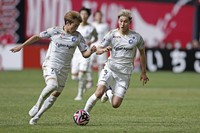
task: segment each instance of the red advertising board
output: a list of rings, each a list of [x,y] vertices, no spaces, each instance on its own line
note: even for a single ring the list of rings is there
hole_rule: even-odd
[[[55,26],[61,26],[64,24],[63,17],[66,12],[70,10],[79,10],[83,6],[87,7],[92,9],[92,13],[98,9],[102,11],[104,15],[105,20],[109,23],[111,29],[116,28],[117,26],[117,14],[121,9],[126,8],[131,10],[133,17],[133,21],[131,26],[134,30],[142,35],[146,43],[146,46],[150,48],[154,47],[158,47],[162,42],[174,44],[178,42],[181,46],[181,48],[185,48],[188,43],[191,42],[192,38],[194,19],[194,14],[195,8],[191,5],[187,5],[188,0],[178,0],[177,3],[171,3],[135,1],[122,1],[111,0],[107,1],[97,0],[56,0],[52,1],[40,0],[26,0],[26,37],[30,37],[31,35],[36,34],[50,27]],[[89,20],[93,21],[92,14]]]
[[[30,46],[24,47],[23,50],[23,68],[41,68],[41,66],[44,60],[48,46],[49,45],[32,45]]]

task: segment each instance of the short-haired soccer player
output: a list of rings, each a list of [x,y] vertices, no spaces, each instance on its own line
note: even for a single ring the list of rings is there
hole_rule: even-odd
[[[44,38],[50,38],[51,40],[46,56],[45,60],[42,67],[43,71],[43,76],[45,80],[46,84],[46,86],[42,91],[36,103],[29,112],[29,115],[32,117],[29,122],[30,125],[35,125],[44,112],[50,108],[53,105],[57,98],[61,93],[62,92],[66,82],[69,71],[70,73],[71,64],[71,60],[75,51],[76,47],[78,47],[81,52],[83,57],[87,58],[93,53],[96,51],[96,47],[89,48],[85,42],[82,35],[77,31],[76,31],[79,25],[82,21],[81,17],[79,13],[75,11],[70,11],[65,14],[64,19],[65,25],[62,27],[54,27],[50,28],[45,31],[42,32],[38,35],[34,35],[22,44],[11,49],[11,51],[15,53],[19,51],[24,47],[37,41]]]
[[[145,48],[143,39],[141,35],[130,29],[131,19],[132,19],[130,10],[124,9],[119,12],[118,17],[118,22],[119,28],[112,30],[105,35],[104,38],[101,43],[97,48],[96,54],[102,54],[106,52],[110,51],[110,56],[104,68],[101,72],[98,82],[96,91],[88,99],[84,108],[85,111],[90,112],[91,110],[94,106],[97,101],[101,98],[101,102],[105,102],[108,98],[110,103],[111,103],[113,108],[119,108],[124,98],[125,94],[128,89],[131,77],[133,70],[133,61],[136,54],[136,49],[139,49],[140,55],[141,66],[142,68],[140,80],[144,81],[143,82],[143,85],[147,83],[149,80],[146,74],[146,61]]]

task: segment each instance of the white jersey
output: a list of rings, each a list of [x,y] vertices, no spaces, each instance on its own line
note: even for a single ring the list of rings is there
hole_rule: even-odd
[[[92,25],[88,24],[89,25],[83,25],[85,26],[79,25],[79,26],[77,30],[78,31],[79,31],[85,40],[86,44],[91,41],[93,34],[97,32],[94,30],[96,30]],[[76,56],[81,56],[82,58],[82,56],[79,50],[77,49],[76,48],[75,55]]]
[[[107,23],[101,23],[93,22],[92,24],[95,28],[98,34],[98,40],[102,40],[105,34],[109,31],[109,27]]]
[[[45,31],[41,32],[40,35],[41,38],[49,38],[51,39],[44,63],[43,62],[43,66],[47,66],[55,68],[60,69],[64,67],[66,68],[70,68],[71,64],[71,60],[73,56],[75,50],[78,45],[79,51],[84,51],[88,49],[88,46],[86,45],[84,40],[82,36],[79,32],[76,31],[72,36],[72,34],[68,34],[60,27],[52,27],[54,28],[50,28]]]
[[[111,46],[112,48],[111,52],[110,53],[110,58],[109,56],[108,61],[106,64],[111,70],[126,74],[131,74],[133,69],[133,60],[136,54],[137,47],[139,49],[143,49],[144,47],[144,41],[142,37],[137,33],[131,30],[129,31],[128,35],[122,35],[120,34],[118,29],[115,29],[106,34],[101,44],[102,47]]]

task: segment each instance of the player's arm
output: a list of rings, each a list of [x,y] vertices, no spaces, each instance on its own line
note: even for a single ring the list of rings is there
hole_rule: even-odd
[[[24,47],[33,43],[41,39],[42,38],[38,35],[34,35],[31,37],[22,44],[11,49],[9,50],[13,52],[14,52],[14,53],[19,51]]]
[[[98,46],[97,49],[96,54],[99,55],[112,50],[111,46],[104,47],[100,46]]]
[[[141,80],[143,81],[143,85],[147,83],[148,80],[149,82],[149,80],[146,74],[146,59],[145,48],[138,50],[140,51],[140,55],[141,69],[142,69],[140,79]]]
[[[94,29],[92,33],[93,37],[91,41],[86,44],[89,46],[94,43],[98,40],[98,34],[95,28]]]
[[[93,54],[95,51],[96,53],[96,46],[93,46],[89,49],[81,52],[83,57],[86,58],[90,57],[92,53]]]

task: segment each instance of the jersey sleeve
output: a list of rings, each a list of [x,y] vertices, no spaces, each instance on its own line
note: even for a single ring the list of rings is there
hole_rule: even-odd
[[[87,44],[86,44],[84,39],[82,35],[79,35],[80,39],[80,45],[79,43],[78,47],[81,52],[85,51],[89,48]]]
[[[46,30],[41,32],[39,35],[41,38],[51,38],[49,37],[53,36],[54,33],[55,35],[56,29],[57,28],[53,27],[51,28],[50,28]]]
[[[109,45],[111,41],[112,36],[112,32],[111,31],[107,33],[104,37],[100,45],[100,46],[105,47]]]
[[[144,41],[142,37],[142,35],[141,37],[138,33],[138,39],[139,37],[137,46],[139,50],[144,48]]]

